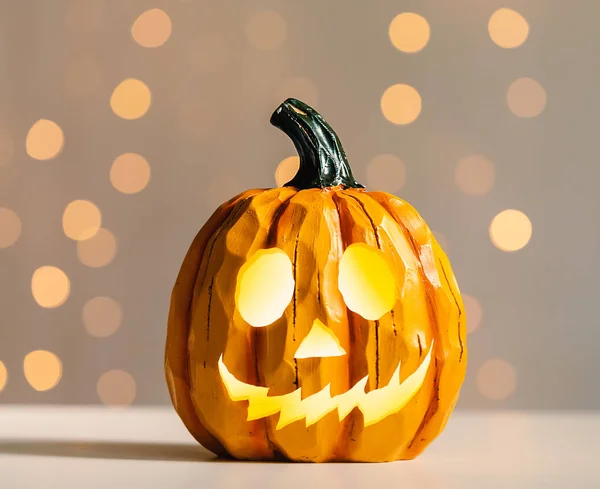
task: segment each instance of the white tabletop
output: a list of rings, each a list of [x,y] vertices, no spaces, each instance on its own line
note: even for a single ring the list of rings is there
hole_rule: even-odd
[[[524,489],[600,489],[600,413],[580,412],[549,413],[539,412],[484,412],[456,411],[443,434],[416,460],[381,464],[310,464],[233,462],[217,460],[195,443],[172,410],[168,408],[131,408],[123,410],[94,407],[36,407],[0,406],[0,488],[5,489],[96,489],[169,489],[173,488],[208,489],[297,489],[399,488],[404,489],[493,489],[497,488]]]

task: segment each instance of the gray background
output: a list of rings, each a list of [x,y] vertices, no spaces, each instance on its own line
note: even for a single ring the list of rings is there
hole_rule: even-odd
[[[477,298],[484,312],[480,328],[468,336],[469,366],[459,405],[474,408],[600,408],[597,297],[600,196],[598,154],[600,2],[545,0],[294,1],[288,0],[154,1],[0,1],[0,124],[14,139],[15,155],[0,167],[0,206],[15,210],[24,226],[16,244],[0,251],[0,357],[10,376],[0,398],[2,403],[99,403],[95,385],[104,371],[120,368],[131,373],[137,385],[136,404],[168,403],[162,363],[170,290],[190,241],[215,207],[244,188],[272,186],[277,162],[294,153],[290,141],[267,122],[287,79],[300,76],[310,79],[318,89],[317,109],[325,115],[342,139],[358,181],[365,181],[367,162],[380,153],[396,154],[406,165],[406,183],[398,195],[414,204],[435,231],[442,233],[462,292]],[[117,238],[118,252],[113,263],[99,269],[84,266],[77,260],[76,245],[62,232],[62,211],[74,199],[89,199],[101,208],[104,224]],[[492,217],[505,208],[518,208],[530,217],[534,231],[528,246],[512,254],[494,247],[487,231]],[[407,83],[418,89],[424,102],[421,115],[412,125],[395,126],[383,118],[379,105],[382,92],[393,83]],[[82,325],[81,310],[86,301],[97,295],[111,296],[123,306],[124,325],[108,339],[92,338]],[[153,175],[146,190],[127,196],[112,188],[108,176],[113,159],[123,152],[138,152],[148,159]],[[109,96],[120,81],[129,77],[142,79],[152,90],[153,102],[147,115],[133,122],[120,119],[110,110]],[[64,305],[53,310],[39,307],[31,295],[32,272],[43,264],[61,267],[71,279],[72,293]],[[388,40],[388,25],[403,10],[426,16],[431,28],[431,41],[420,53],[399,53]],[[250,15],[264,9],[276,9],[286,20],[288,35],[279,49],[261,52],[249,43],[243,29]],[[531,24],[528,42],[516,49],[503,49],[492,43],[486,27],[491,14],[500,7],[516,8]],[[494,188],[484,196],[464,195],[453,181],[459,159],[480,152],[495,164],[496,176]],[[538,80],[548,92],[547,106],[539,117],[521,120],[509,111],[505,93],[512,80],[525,76]],[[47,349],[59,355],[64,369],[60,383],[48,392],[34,392],[23,376],[23,357],[33,349]],[[486,399],[477,389],[476,374],[486,360],[499,356],[514,366],[518,377],[514,394],[501,401]],[[65,132],[64,152],[51,161],[35,161],[24,152],[27,130],[40,118],[54,119]],[[152,6],[164,9],[173,21],[173,35],[162,47],[147,50],[132,41],[130,27],[138,15]],[[99,85],[89,96],[74,96],[64,82],[69,64],[83,57],[93,58],[101,70]],[[221,53],[216,71],[204,72],[202,60],[218,44]],[[75,25],[64,18],[76,2],[87,20]],[[181,121],[182,110],[198,112],[193,125]]]

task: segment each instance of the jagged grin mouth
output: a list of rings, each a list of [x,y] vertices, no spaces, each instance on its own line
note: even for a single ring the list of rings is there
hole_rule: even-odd
[[[416,370],[400,383],[400,363],[387,385],[365,393],[368,375],[359,381],[348,391],[332,397],[329,384],[320,391],[302,399],[301,387],[286,395],[268,396],[269,388],[257,386],[240,381],[228,370],[223,361],[222,354],[219,359],[218,366],[221,378],[232,401],[248,401],[248,421],[264,418],[273,414],[280,413],[276,428],[278,430],[296,421],[304,419],[307,427],[313,424],[337,408],[340,422],[356,407],[363,413],[364,427],[375,424],[390,415],[397,413],[410,401],[423,385],[430,364],[433,341],[428,353]]]

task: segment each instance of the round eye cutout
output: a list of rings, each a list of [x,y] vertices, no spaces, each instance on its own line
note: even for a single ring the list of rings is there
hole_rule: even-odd
[[[240,269],[237,279],[235,297],[236,306],[243,319],[254,327],[265,327],[281,317],[292,298],[295,286],[292,264],[286,253],[277,248],[261,249],[253,254]]]
[[[381,250],[362,243],[356,243],[347,247],[339,263],[338,287],[348,308],[368,320],[377,320],[392,309],[396,300],[396,280]]]

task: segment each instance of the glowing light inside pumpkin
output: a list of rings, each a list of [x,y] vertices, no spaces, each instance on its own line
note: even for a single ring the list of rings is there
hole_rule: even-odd
[[[351,244],[345,251],[339,265],[338,287],[348,308],[369,320],[376,320],[392,309],[396,299],[396,283],[392,272],[382,252],[372,247],[362,243]]]
[[[277,248],[258,250],[240,269],[236,286],[235,300],[237,308],[244,320],[254,327],[264,327],[279,319],[292,298],[295,286],[292,269],[292,264],[286,253]]]
[[[333,331],[318,319],[315,319],[312,327],[309,333],[304,339],[295,353],[294,358],[298,359],[307,358],[319,358],[341,356],[346,355],[346,352],[340,344],[339,340]]]
[[[281,429],[293,422],[304,419],[308,428],[333,410],[338,409],[338,417],[341,422],[356,406],[363,413],[364,427],[375,424],[386,417],[399,411],[410,401],[423,385],[430,364],[433,341],[428,353],[416,370],[401,382],[399,364],[387,386],[366,393],[364,389],[368,380],[367,375],[346,392],[332,397],[329,384],[320,391],[303,399],[299,388],[288,394],[276,396],[268,396],[268,388],[256,386],[242,382],[229,372],[221,356],[218,363],[219,372],[230,398],[234,401],[248,401],[248,420],[254,420],[280,413],[276,429]]]

